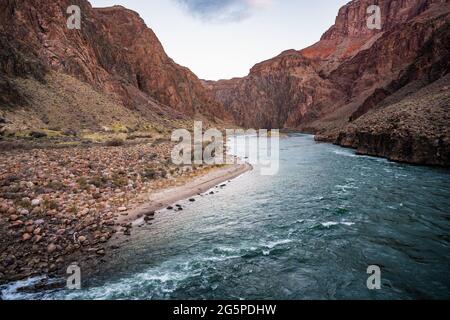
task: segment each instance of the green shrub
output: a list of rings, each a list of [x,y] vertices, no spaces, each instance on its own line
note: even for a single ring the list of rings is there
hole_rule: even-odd
[[[123,146],[125,143],[125,141],[121,139],[117,138],[115,138],[110,140],[109,140],[105,142],[105,145],[109,147],[116,147]]]
[[[127,177],[123,176],[119,174],[113,174],[112,179],[112,183],[117,187],[122,187],[127,185],[128,184],[128,180]]]

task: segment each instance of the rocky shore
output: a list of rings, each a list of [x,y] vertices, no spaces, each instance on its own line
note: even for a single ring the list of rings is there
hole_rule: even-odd
[[[241,174],[250,168],[245,165],[226,167],[177,167],[170,164],[170,142],[154,141],[142,144],[114,146],[96,145],[88,147],[78,146],[61,149],[14,150],[0,154],[0,284],[39,275],[63,275],[70,264],[75,262],[90,265],[101,263],[105,254],[115,249],[121,238],[131,234],[133,219],[142,218],[150,224],[155,211],[184,198],[195,195],[201,191]]]
[[[356,149],[358,154],[382,157],[393,161],[413,164],[446,167],[450,167],[450,108],[450,90],[448,85],[450,78],[448,74],[440,80],[422,88],[412,94],[402,97],[393,103],[388,103],[366,113],[340,130],[326,134],[316,134],[316,141],[329,142],[345,147]]]

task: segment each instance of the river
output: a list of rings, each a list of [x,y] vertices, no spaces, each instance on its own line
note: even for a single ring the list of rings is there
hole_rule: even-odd
[[[317,144],[310,135],[294,134],[280,140],[280,173],[274,176],[261,176],[258,167],[221,187],[215,188],[216,194],[197,196],[195,202],[181,201],[184,211],[159,211],[152,225],[134,229],[129,243],[116,252],[114,263],[103,264],[99,273],[83,281],[83,289],[76,291],[58,290],[33,293],[17,292],[17,287],[25,282],[11,284],[2,289],[3,298],[10,299],[317,299],[389,299],[450,298],[450,170],[414,166],[390,162],[383,159],[356,155],[354,151],[327,144]],[[368,278],[367,269],[371,264],[381,268],[381,290],[369,290],[366,283]]]

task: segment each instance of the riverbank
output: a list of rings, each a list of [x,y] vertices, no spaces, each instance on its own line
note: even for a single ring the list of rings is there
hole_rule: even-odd
[[[128,212],[126,216],[124,215],[118,220],[120,224],[134,222],[139,223],[146,220],[148,223],[158,210],[167,208],[170,210],[182,210],[181,206],[175,204],[176,202],[200,195],[221,184],[236,178],[248,171],[252,170],[252,166],[248,163],[240,162],[232,165],[216,168],[206,173],[193,178],[189,181],[179,186],[167,188],[152,194],[144,196],[145,204]],[[194,197],[189,200],[195,202]],[[209,193],[214,194],[214,190]]]
[[[88,268],[102,263],[104,257],[131,233],[132,222],[150,211],[156,211],[182,199],[191,197],[252,169],[247,165],[242,163],[226,167],[178,167],[170,164],[171,142],[156,140],[140,144],[113,146],[79,146],[62,149],[47,149],[17,150],[1,153],[0,161],[0,284],[42,275],[55,276],[65,275],[67,267],[75,262]]]

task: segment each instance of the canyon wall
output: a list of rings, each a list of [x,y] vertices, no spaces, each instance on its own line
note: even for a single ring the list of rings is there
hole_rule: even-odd
[[[206,86],[234,117],[239,124],[246,127],[290,128],[315,133],[318,140],[340,143],[348,125],[353,121],[364,116],[379,103],[411,82],[423,81],[422,87],[430,84],[446,75],[448,70],[443,62],[448,56],[448,46],[442,45],[445,31],[450,21],[450,4],[448,0],[411,0],[405,1],[385,0],[375,1],[381,8],[382,30],[370,30],[367,26],[367,8],[374,3],[367,0],[354,0],[340,9],[336,22],[323,36],[319,42],[308,48],[299,51],[289,50],[274,58],[258,64],[252,68],[248,76],[236,79],[207,82]],[[405,161],[435,164],[445,164],[447,160],[435,159],[435,155],[443,153],[436,150],[429,153],[430,161],[417,160],[410,156],[398,157]],[[346,143],[354,147],[358,147],[358,142]],[[430,59],[441,62],[424,63]],[[431,41],[441,45],[430,46]],[[404,77],[407,72],[415,76]],[[422,63],[416,62],[422,56]],[[446,88],[445,81],[440,84]],[[417,112],[426,112],[419,108]],[[379,153],[383,156],[387,153]],[[414,92],[421,88],[417,87]]]
[[[22,107],[27,104],[21,96],[34,97],[33,88],[26,89],[23,85],[20,91],[14,81],[18,79],[34,79],[40,83],[33,84],[36,88],[45,82],[51,81],[58,75],[59,83],[67,78],[59,76],[65,74],[89,86],[95,91],[105,94],[105,99],[111,98],[117,104],[137,113],[137,117],[141,116],[150,118],[159,117],[180,118],[187,117],[206,117],[213,120],[230,118],[222,106],[211,98],[197,77],[188,69],[177,64],[167,55],[155,34],[145,24],[138,14],[120,6],[108,8],[92,8],[87,0],[26,0],[3,0],[0,4],[0,40],[3,45],[0,51],[0,88],[4,102]],[[70,30],[66,25],[68,17],[67,8],[74,4],[81,8],[81,30]],[[36,99],[28,99],[31,106],[36,104]],[[67,88],[63,85],[65,94]]]

